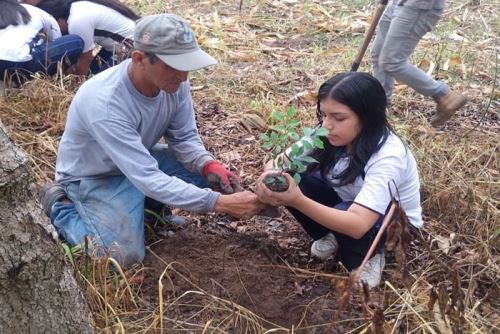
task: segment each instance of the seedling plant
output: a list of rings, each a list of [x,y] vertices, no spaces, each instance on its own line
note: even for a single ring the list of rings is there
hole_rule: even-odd
[[[296,131],[300,125],[300,121],[296,118],[297,112],[296,108],[291,106],[287,108],[285,112],[272,111],[271,117],[274,125],[270,127],[270,131],[259,134],[262,141],[262,148],[268,152],[273,162],[273,169],[276,173],[268,175],[263,181],[266,186],[271,190],[279,192],[286,191],[289,185],[283,173],[291,173],[296,184],[300,183],[301,178],[300,174],[306,171],[308,165],[318,161],[309,155],[316,149],[324,149],[324,142],[320,139],[328,134],[327,129],[319,126],[312,128],[306,127],[302,128],[302,136]]]

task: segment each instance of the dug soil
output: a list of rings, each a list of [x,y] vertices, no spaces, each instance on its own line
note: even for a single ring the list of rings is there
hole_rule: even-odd
[[[221,318],[221,313],[227,312],[233,319],[223,326],[223,333],[257,332],[249,328],[255,326],[254,322],[267,329],[282,327],[305,333],[328,333],[339,330],[338,321],[335,330],[331,326],[333,316],[338,304],[331,277],[314,275],[299,271],[295,266],[306,267],[311,263],[309,256],[281,248],[275,240],[270,240],[266,233],[208,233],[202,229],[192,226],[186,229],[168,235],[152,244],[145,262],[145,279],[141,289],[145,299],[154,304],[159,305],[159,281],[161,276],[163,305],[171,317],[199,323]],[[258,316],[250,321],[246,310]],[[172,321],[169,331],[176,332],[176,326]],[[182,326],[177,328],[180,332]],[[213,318],[208,314],[213,313]]]

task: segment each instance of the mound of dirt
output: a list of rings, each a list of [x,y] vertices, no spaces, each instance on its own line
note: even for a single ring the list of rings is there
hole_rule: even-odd
[[[144,297],[152,303],[158,304],[158,279],[162,277],[164,304],[167,309],[177,303],[174,313],[177,318],[189,319],[193,321],[206,321],[210,319],[200,319],[200,301],[196,302],[188,295],[199,296],[192,291],[202,291],[207,300],[225,300],[229,308],[231,303],[237,304],[251,311],[259,317],[260,324],[265,328],[274,328],[278,327],[301,329],[308,333],[321,333],[331,332],[330,324],[337,302],[329,279],[324,277],[320,278],[293,271],[286,263],[296,263],[291,258],[263,233],[216,235],[207,234],[193,227],[181,231],[154,244],[150,248],[153,254],[148,255],[145,262],[146,272],[145,280],[141,289]],[[224,328],[229,332],[240,332],[234,323],[231,328]],[[214,308],[221,312],[220,305]],[[238,308],[234,304],[232,313]],[[188,298],[181,302],[182,297]],[[204,311],[208,308],[205,304]]]

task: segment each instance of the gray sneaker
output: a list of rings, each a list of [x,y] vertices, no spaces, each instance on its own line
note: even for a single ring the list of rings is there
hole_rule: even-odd
[[[59,201],[62,199],[67,198],[67,195],[62,185],[56,182],[50,182],[43,187],[39,195],[39,200],[42,205],[42,208],[45,214],[50,218],[50,214],[53,206],[55,202]]]
[[[186,227],[187,223],[187,219],[184,217],[177,215],[173,214],[170,209],[165,209],[165,214],[164,212],[163,218],[165,222],[170,224],[174,226],[174,227],[181,228]]]
[[[338,243],[335,237],[332,233],[328,233],[328,234],[320,239],[314,241],[311,247],[311,254],[316,257],[322,260],[325,260],[334,254],[338,249]]]
[[[378,286],[380,283],[383,270],[385,266],[385,255],[381,253],[378,253],[372,257],[367,263],[360,275],[360,281],[367,283],[368,287],[371,289]]]
[[[148,208],[145,213],[144,220],[145,218],[145,223],[155,228],[161,225],[170,225],[171,227],[180,228],[186,227],[187,223],[187,218],[173,214],[172,210],[169,207],[165,206],[158,211],[154,211]]]

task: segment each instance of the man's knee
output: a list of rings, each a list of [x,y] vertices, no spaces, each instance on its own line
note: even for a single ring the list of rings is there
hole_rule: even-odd
[[[383,53],[382,54],[378,60],[378,64],[381,69],[386,72],[390,74],[398,73],[398,72],[402,71],[406,63],[406,61],[402,61],[394,58]]]

